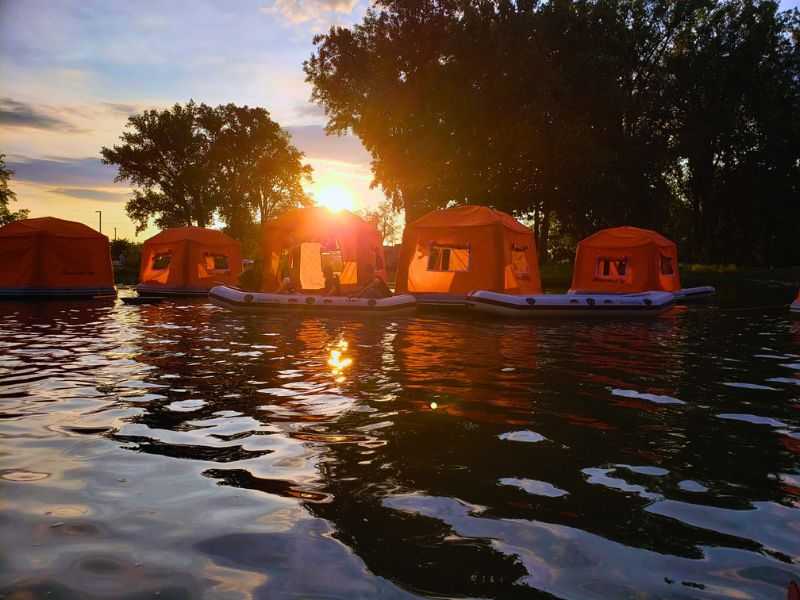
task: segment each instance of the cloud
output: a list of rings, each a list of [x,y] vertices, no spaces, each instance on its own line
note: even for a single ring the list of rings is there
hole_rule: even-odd
[[[329,136],[325,134],[324,129],[321,125],[310,125],[306,126],[290,126],[285,128],[292,136],[292,143],[299,149],[305,153],[308,159],[330,160],[361,165],[369,165],[370,161],[369,153],[364,149],[359,139],[349,135],[341,136]]]
[[[55,106],[22,102],[6,97],[0,99],[0,126],[38,129],[42,130],[72,134],[77,133],[93,133],[92,129],[77,127],[75,123],[97,125],[110,116],[115,120],[121,117],[127,117],[139,111],[139,107],[131,103],[105,101],[89,104],[81,104],[70,106]]]
[[[352,14],[358,0],[275,0],[271,6],[261,8],[260,12],[267,14],[278,14],[293,24],[298,24],[311,21],[322,22],[336,14]]]
[[[24,158],[17,160],[8,160],[7,164],[9,168],[15,171],[12,182],[17,180],[34,183],[64,186],[76,186],[89,188],[97,186],[111,186],[117,173],[117,167],[102,165],[100,158],[90,157],[76,159],[70,158],[36,159]]]
[[[67,121],[57,116],[53,115],[51,110],[17,101],[10,98],[0,98],[0,125],[11,127],[24,127],[49,130],[64,130],[75,131],[74,127]]]
[[[110,113],[124,117],[128,117],[140,111],[139,108],[132,104],[113,102],[103,102],[102,104]]]
[[[309,117],[317,119],[325,119],[326,117],[324,108],[316,104],[310,102],[299,106],[295,107],[295,112],[298,116],[305,117]]]
[[[97,201],[124,202],[131,198],[131,194],[127,192],[109,192],[104,190],[85,188],[65,188],[61,187],[54,189],[48,191],[51,193],[76,198]]]

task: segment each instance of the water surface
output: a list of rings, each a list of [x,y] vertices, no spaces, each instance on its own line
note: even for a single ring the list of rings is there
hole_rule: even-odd
[[[430,315],[382,321],[233,315],[201,302],[130,307],[115,303],[0,303],[0,593],[68,598],[189,597],[336,598],[481,597],[494,598],[783,598],[790,578],[800,579],[800,325],[782,309],[742,310],[734,301],[680,309],[654,321],[561,321],[523,322]],[[767,305],[779,303],[767,297],[747,300]]]

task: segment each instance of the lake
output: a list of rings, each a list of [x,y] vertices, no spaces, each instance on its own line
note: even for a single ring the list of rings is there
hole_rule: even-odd
[[[536,598],[784,598],[789,579],[800,579],[800,320],[776,305],[790,301],[786,290],[722,295],[712,304],[681,308],[653,321],[509,321],[429,314],[383,321],[233,315],[203,301],[127,307],[117,301],[0,303],[0,594],[6,597],[103,598],[375,598],[447,597]]]

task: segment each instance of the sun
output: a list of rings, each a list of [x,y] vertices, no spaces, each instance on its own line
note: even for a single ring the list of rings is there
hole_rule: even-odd
[[[320,190],[315,197],[317,205],[326,207],[333,211],[348,210],[352,211],[355,205],[355,201],[351,193],[344,187],[337,185],[329,185]]]

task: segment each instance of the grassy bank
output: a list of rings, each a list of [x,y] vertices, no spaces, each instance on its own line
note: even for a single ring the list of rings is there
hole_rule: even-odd
[[[800,287],[800,266],[779,268],[739,267],[731,265],[680,264],[680,271],[681,282],[684,287],[692,287],[704,285],[710,285],[718,287],[792,287],[796,288]],[[569,288],[572,280],[572,264],[541,265],[540,269],[543,287],[552,292],[563,291]]]

